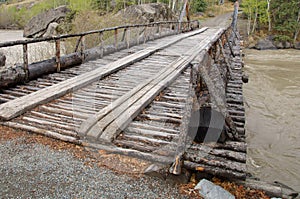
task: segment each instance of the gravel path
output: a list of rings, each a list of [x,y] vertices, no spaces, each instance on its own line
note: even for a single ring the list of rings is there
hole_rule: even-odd
[[[122,174],[118,174],[106,168],[98,167],[95,163],[91,165],[87,165],[85,160],[75,157],[74,154],[67,150],[60,150],[54,149],[49,146],[32,142],[28,143],[24,142],[24,138],[23,137],[0,141],[0,198],[184,198],[179,193],[178,188],[170,182],[157,178],[146,176],[135,177]]]

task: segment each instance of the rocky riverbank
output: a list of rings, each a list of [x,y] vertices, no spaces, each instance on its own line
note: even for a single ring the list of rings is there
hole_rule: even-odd
[[[252,49],[263,50],[268,50],[285,49],[290,49],[292,48],[300,50],[300,42],[293,43],[286,41],[280,41],[276,40],[274,36],[269,36],[267,37],[258,39],[256,42],[251,41],[247,41],[249,42],[249,44],[248,48]]]

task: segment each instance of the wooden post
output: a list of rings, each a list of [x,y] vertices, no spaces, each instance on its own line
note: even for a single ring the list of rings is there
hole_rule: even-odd
[[[115,39],[115,47],[117,51],[118,48],[118,29],[115,29],[114,33]]]
[[[74,52],[77,52],[79,47],[79,45],[81,41],[83,36],[80,36],[80,37],[77,42]]]
[[[130,33],[130,28],[128,28],[126,36],[126,44],[128,49],[130,46],[130,35],[131,31]]]
[[[82,62],[83,64],[85,57],[84,57],[85,43],[85,36],[82,36],[81,43],[81,47],[80,51]]]
[[[57,68],[57,72],[60,72],[61,69],[60,68],[61,65],[60,60],[60,39],[56,39],[58,40],[55,40],[56,52],[56,60]]]
[[[146,43],[147,37],[147,26],[145,26],[144,33],[144,43]]]
[[[234,5],[234,9],[233,18],[231,26],[232,26],[232,29],[235,33],[237,30],[237,19],[238,15],[239,3],[237,0]]]
[[[99,35],[100,39],[100,43],[101,55],[100,55],[102,59],[104,53],[103,50],[104,52],[103,45],[104,45],[103,42],[103,32],[100,32]]]
[[[28,48],[27,44],[23,44],[23,60],[24,64],[25,76],[27,82],[29,76],[28,63]]]
[[[161,37],[162,30],[160,22],[158,25],[158,28],[159,38]]]
[[[122,40],[121,40],[123,43],[126,38],[127,32],[127,28],[124,28],[123,37],[122,35]]]
[[[231,44],[231,42],[228,37],[226,33],[226,31],[224,34],[228,44],[230,51],[232,56],[235,57]]]

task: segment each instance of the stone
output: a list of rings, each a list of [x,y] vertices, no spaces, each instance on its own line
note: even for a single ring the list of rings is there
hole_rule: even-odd
[[[59,25],[58,23],[54,22],[52,23],[50,23],[44,35],[42,36],[45,37],[56,36],[57,34],[57,28]]]
[[[283,49],[284,47],[283,43],[279,41],[275,41],[274,44],[277,49]]]
[[[214,199],[218,198],[227,199],[235,199],[235,198],[232,194],[225,190],[221,187],[205,179],[202,179],[196,186],[194,189],[199,190],[200,195],[205,199]]]
[[[288,49],[292,47],[291,43],[286,41],[284,43],[283,41],[284,47],[284,48]]]
[[[294,48],[300,50],[300,42],[296,42],[294,46]]]
[[[28,37],[30,38],[35,37],[39,37],[43,36],[46,32],[50,24],[54,22],[58,23],[58,24],[63,21],[67,14],[67,13],[71,11],[65,6],[60,6],[60,7],[53,9],[47,11],[43,13],[41,13],[34,17],[25,25],[24,30],[24,37]]]
[[[149,23],[159,21],[171,21],[176,19],[176,17],[174,13],[173,13],[171,9],[169,9],[167,4],[157,3],[151,3],[149,4],[133,5],[126,8],[120,11],[116,14],[116,18],[122,18],[125,20],[130,20],[135,22],[133,23]]]
[[[0,67],[3,66],[5,66],[6,58],[6,57],[1,51],[0,54]]]
[[[277,49],[273,43],[271,43],[273,42],[267,39],[260,39],[255,46],[255,49],[260,50],[272,50]]]

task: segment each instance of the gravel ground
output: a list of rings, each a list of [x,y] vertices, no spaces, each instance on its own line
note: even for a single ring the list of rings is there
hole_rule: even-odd
[[[20,137],[7,140],[0,141],[0,198],[184,198],[179,192],[178,187],[172,183],[159,178],[141,175],[135,176],[116,173],[111,170],[104,167],[100,167],[95,163],[86,164],[89,158],[83,159],[74,156],[71,151],[64,149],[54,149],[50,146],[38,143],[30,142],[24,142],[26,138]]]

